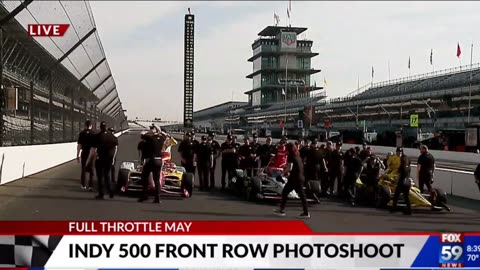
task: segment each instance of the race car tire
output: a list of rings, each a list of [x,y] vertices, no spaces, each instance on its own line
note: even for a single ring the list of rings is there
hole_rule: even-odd
[[[252,202],[257,200],[258,199],[257,196],[260,192],[261,188],[259,185],[259,182],[252,179],[249,179],[246,187],[245,194],[245,199],[248,201]]]
[[[391,199],[391,191],[388,187],[380,185],[378,185],[376,190],[375,193],[375,204],[377,208],[386,208]]]
[[[176,170],[184,174],[186,173],[186,169],[184,167],[178,166],[177,165]]]
[[[435,203],[441,203],[446,204],[447,202],[447,193],[441,189],[437,188],[435,188],[434,191],[436,192],[437,196],[436,200],[437,202]]]
[[[311,180],[307,182],[306,185],[307,196],[314,197],[315,194],[316,198],[320,198],[321,196],[321,186],[320,181]]]
[[[193,193],[194,181],[194,175],[191,173],[184,173],[182,176],[182,181],[181,185],[182,195],[183,197],[187,198],[191,197]]]
[[[123,191],[122,188],[128,184],[128,180],[130,172],[128,169],[119,169],[118,175],[117,178],[116,189],[114,189],[118,192]]]

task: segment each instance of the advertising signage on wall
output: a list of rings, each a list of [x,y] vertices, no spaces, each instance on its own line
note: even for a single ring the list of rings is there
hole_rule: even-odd
[[[296,48],[297,46],[297,34],[294,32],[283,32],[281,35],[281,40],[282,48]]]

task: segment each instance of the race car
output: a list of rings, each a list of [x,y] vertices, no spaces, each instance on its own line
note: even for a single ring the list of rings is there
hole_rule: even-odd
[[[357,181],[355,186],[356,190],[357,198],[366,198],[368,197],[373,198],[374,205],[378,208],[384,208],[391,207],[393,203],[393,197],[397,184],[396,180],[386,177],[381,177],[375,186],[368,186],[364,184],[360,178]],[[444,210],[451,211],[447,204],[447,197],[446,193],[440,189],[436,189],[430,194],[422,194],[419,189],[415,184],[412,178],[409,178],[411,189],[410,187],[409,197],[412,208],[428,208],[432,210]],[[403,196],[401,195],[398,202],[398,206],[405,206]]]
[[[186,172],[185,168],[176,165],[172,162],[165,162],[162,168],[160,179],[161,192],[169,194],[173,194],[188,198],[192,196],[194,184],[194,175]],[[118,175],[118,180],[117,185],[121,188],[119,188],[122,193],[141,192],[143,188],[141,182],[142,169],[143,167],[139,161],[135,161],[131,162],[122,162]],[[155,188],[152,174],[149,177],[149,183],[148,187],[150,191],[154,192]]]
[[[283,172],[283,168],[269,167],[265,169],[253,169],[255,177],[248,177],[246,171],[237,169],[228,182],[228,189],[236,193],[244,196],[247,201],[254,201],[259,199],[264,200],[280,200],[283,188],[287,182],[287,178],[282,176]],[[320,192],[320,183],[317,181],[308,181],[304,188],[307,200],[311,202],[319,202]],[[299,195],[293,190],[289,195],[289,199],[299,199]]]

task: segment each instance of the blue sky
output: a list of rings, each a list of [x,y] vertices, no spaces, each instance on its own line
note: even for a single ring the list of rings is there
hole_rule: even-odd
[[[265,26],[273,24],[273,12],[280,14],[282,26],[286,23],[287,1],[248,2],[244,1],[226,2],[213,1],[145,2],[124,1],[120,2],[99,1],[90,2],[101,38],[124,106],[128,111],[129,117],[160,118],[172,120],[181,120],[183,110],[183,20],[189,6],[196,17],[195,72],[195,110],[231,100],[233,92],[235,100],[246,100],[244,93],[252,86],[252,81],[244,77],[252,71],[252,64],[246,61],[251,55],[251,44]],[[390,75],[392,79],[408,75],[408,57],[412,61],[411,75],[433,71],[429,63],[430,49],[434,49],[434,69],[438,70],[458,66],[460,62],[455,55],[458,41],[463,49],[462,64],[470,64],[470,44],[475,43],[474,62],[480,62],[480,33],[477,29],[480,24],[480,2],[336,2],[292,1],[292,25],[308,27],[307,38],[314,41],[313,50],[321,54],[313,60],[314,67],[323,71],[312,78],[320,86],[325,78],[328,82],[327,93],[332,97],[344,95],[356,89],[358,77],[362,85],[371,82],[371,68],[375,69],[374,82],[389,80],[388,63],[390,63]]]

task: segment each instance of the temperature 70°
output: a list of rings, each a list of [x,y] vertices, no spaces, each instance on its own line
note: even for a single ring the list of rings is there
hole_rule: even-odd
[[[480,254],[467,254],[467,261],[476,261],[480,259]]]

